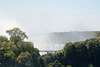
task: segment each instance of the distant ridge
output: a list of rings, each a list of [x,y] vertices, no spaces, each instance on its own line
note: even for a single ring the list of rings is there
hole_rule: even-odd
[[[52,32],[52,34],[57,33],[67,33],[78,32],[92,32],[97,33],[95,32],[100,32],[100,31],[70,31],[68,32]]]
[[[53,43],[61,43],[62,44],[67,42],[71,42],[82,41],[87,40],[85,39],[96,38],[97,37],[96,32],[100,32],[98,31],[72,31],[70,32],[57,32],[51,33],[50,38],[52,42],[53,40]]]

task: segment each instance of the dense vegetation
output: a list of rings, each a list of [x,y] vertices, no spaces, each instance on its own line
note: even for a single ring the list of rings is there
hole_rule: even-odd
[[[56,52],[56,53],[45,54],[45,55],[40,56],[39,51],[37,48],[34,48],[34,44],[32,42],[28,42],[24,41],[25,38],[29,38],[28,37],[25,33],[26,32],[21,31],[19,28],[15,28],[13,29],[5,31],[10,35],[10,40],[8,40],[8,38],[4,36],[0,36],[0,67],[100,67],[100,39],[96,38],[88,39],[85,41],[77,42],[73,43],[69,42],[71,43],[66,43],[65,47],[61,50]],[[99,33],[97,33],[98,35],[99,37]]]
[[[0,67],[39,67],[38,60],[39,55],[40,57],[39,53],[39,51],[36,47],[35,49],[34,46],[32,42],[25,42],[24,39],[27,38],[28,38],[26,34],[24,34],[26,33],[22,31],[18,28],[15,28],[13,29],[5,31],[10,35],[10,40],[8,40],[8,38],[4,36],[0,36]]]
[[[41,67],[45,67],[43,66],[48,67],[100,67],[100,59],[99,61],[100,57],[100,36],[99,38],[100,32],[96,32],[98,38],[94,38],[88,39],[84,41],[72,43],[70,42],[71,43],[66,43],[65,47],[61,50],[56,52],[56,53],[51,54],[47,54],[40,57],[41,59]],[[44,62],[44,66],[43,64]]]
[[[100,67],[100,39],[94,38],[93,39],[89,39],[85,41],[72,43],[70,42],[71,43],[66,43],[65,47],[61,50],[53,54],[44,55],[40,58],[42,59],[45,66],[46,67],[94,67],[92,66],[96,67]]]

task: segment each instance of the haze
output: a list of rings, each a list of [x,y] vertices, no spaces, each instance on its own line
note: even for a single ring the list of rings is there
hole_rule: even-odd
[[[6,35],[5,31],[14,27],[18,27],[27,33],[28,36],[31,37],[31,35],[41,33],[45,33],[60,32],[77,31],[99,31],[100,29],[100,0],[0,0],[0,35]]]

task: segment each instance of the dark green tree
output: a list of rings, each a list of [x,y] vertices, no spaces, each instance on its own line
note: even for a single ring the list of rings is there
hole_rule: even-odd
[[[1,43],[5,41],[8,42],[8,38],[4,36],[0,36],[0,44],[3,44]]]
[[[56,61],[53,63],[48,64],[48,66],[46,67],[65,67],[65,66],[61,64],[58,60],[54,60]]]
[[[45,67],[45,65],[43,60],[40,56],[38,59],[39,66],[41,67]]]
[[[18,28],[12,28],[14,29],[7,30],[6,33],[8,33],[10,35],[10,39],[13,43],[14,41],[16,45],[17,42],[20,42],[24,40],[26,37],[28,40],[28,37],[25,32],[24,32]]]
[[[28,66],[28,67],[32,66],[32,57],[30,53],[26,51],[27,52],[21,52],[17,59],[18,63],[23,64],[26,66]]]

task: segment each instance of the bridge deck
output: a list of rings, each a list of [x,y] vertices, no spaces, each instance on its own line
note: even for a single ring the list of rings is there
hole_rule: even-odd
[[[38,52],[45,52],[50,53],[54,53],[60,50],[41,50]]]
[[[59,50],[54,51],[46,50],[40,50],[40,52],[55,52]]]
[[[41,50],[38,52],[46,52],[47,54],[51,53],[55,53],[60,50]]]

